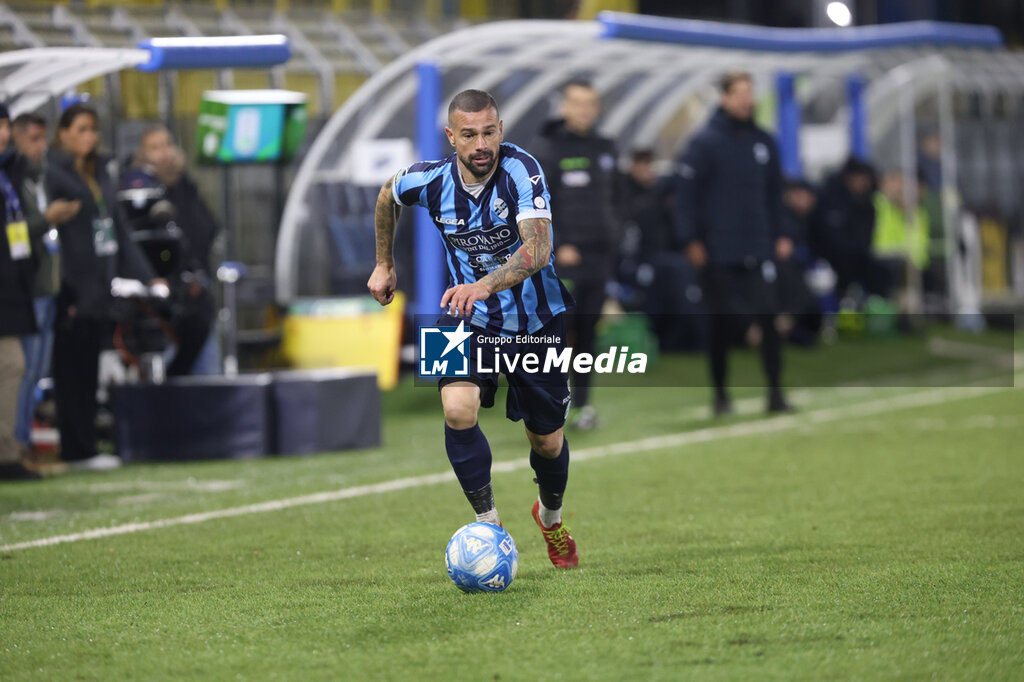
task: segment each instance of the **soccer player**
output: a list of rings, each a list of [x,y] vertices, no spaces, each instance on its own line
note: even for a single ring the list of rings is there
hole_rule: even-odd
[[[401,206],[420,205],[428,210],[445,246],[451,284],[441,297],[439,325],[454,326],[468,321],[471,358],[480,344],[499,355],[535,353],[543,358],[550,347],[560,352],[565,343],[564,312],[572,306],[572,299],[560,282],[553,269],[550,197],[542,169],[534,157],[515,145],[504,143],[497,105],[490,93],[467,89],[454,97],[449,106],[446,135],[456,152],[443,160],[417,162],[399,172],[380,189],[375,212],[376,266],[367,284],[372,296],[384,306],[392,301],[397,284],[393,255],[394,231]],[[519,364],[508,376],[507,418],[524,423],[539,492],[531,514],[543,533],[551,562],[560,569],[578,566],[576,544],[562,520],[562,501],[568,477],[569,445],[562,432],[570,402],[568,374],[558,370],[529,373]],[[438,383],[445,419],[445,445],[449,460],[478,521],[501,525],[492,490],[490,472],[492,458],[488,442],[478,423],[479,408],[493,406],[497,383],[497,373],[482,373],[474,366],[468,378],[444,378]],[[504,341],[496,345],[490,339],[497,337]]]

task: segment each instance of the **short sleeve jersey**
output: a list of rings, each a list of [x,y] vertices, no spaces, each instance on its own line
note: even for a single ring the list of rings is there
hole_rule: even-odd
[[[518,228],[518,221],[538,218],[551,219],[550,196],[540,164],[528,153],[516,145],[504,143],[500,146],[498,166],[477,198],[467,191],[460,178],[456,154],[442,160],[415,163],[397,173],[393,186],[393,198],[403,206],[419,205],[427,209],[445,246],[450,286],[475,282],[503,265],[522,244]],[[470,321],[471,326],[506,335],[536,332],[558,314],[572,308],[572,298],[555,273],[553,255],[542,269],[514,287],[494,293],[488,299],[475,302]]]

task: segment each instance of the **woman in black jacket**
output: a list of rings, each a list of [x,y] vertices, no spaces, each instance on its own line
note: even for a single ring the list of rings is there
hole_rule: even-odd
[[[97,412],[98,362],[100,352],[110,340],[113,328],[113,301],[110,291],[112,278],[120,275],[152,283],[154,273],[140,248],[129,238],[117,203],[115,186],[107,172],[106,161],[97,154],[99,139],[97,112],[86,105],[76,104],[65,110],[59,120],[55,139],[49,153],[46,180],[51,198],[81,201],[81,208],[75,217],[58,227],[63,257],[53,361],[53,368],[62,458],[86,468],[113,468],[120,460],[107,456],[97,456],[95,420]]]

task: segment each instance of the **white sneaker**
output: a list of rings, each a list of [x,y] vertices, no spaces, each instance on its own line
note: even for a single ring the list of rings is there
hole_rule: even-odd
[[[599,426],[596,410],[593,406],[588,405],[581,408],[580,412],[571,424],[575,429],[583,431],[593,430]]]
[[[117,469],[122,466],[122,461],[120,457],[111,454],[101,453],[89,458],[83,460],[68,462],[68,469],[74,471],[108,471]]]

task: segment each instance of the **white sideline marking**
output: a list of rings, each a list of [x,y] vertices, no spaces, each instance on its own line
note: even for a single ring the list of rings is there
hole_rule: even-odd
[[[50,510],[28,511],[21,511],[11,512],[7,518],[12,521],[44,521],[64,513],[62,509],[52,509]]]
[[[1011,350],[967,342],[957,341],[936,337],[928,339],[927,346],[928,351],[934,355],[958,359],[981,361],[1012,370],[1017,365],[1021,364],[1024,353],[1016,353]]]
[[[914,408],[985,395],[1012,389],[1008,387],[973,387],[936,389],[836,407],[755,421],[701,429],[682,433],[664,435],[581,449],[573,452],[572,459],[576,462],[620,454],[663,449],[708,442],[720,439],[770,433],[791,429],[807,423],[818,424],[845,418],[869,416],[894,410]],[[130,523],[0,546],[0,553],[101,538],[260,513],[277,511],[299,506],[337,501],[454,481],[454,472],[447,472],[409,477],[354,487],[146,522]],[[492,473],[507,473],[529,468],[529,458],[494,463]]]
[[[237,489],[245,486],[246,482],[240,479],[226,480],[210,480],[200,481],[190,477],[182,481],[147,481],[143,480],[133,481],[95,483],[83,487],[89,493],[147,492],[153,492],[190,491],[215,493]]]

